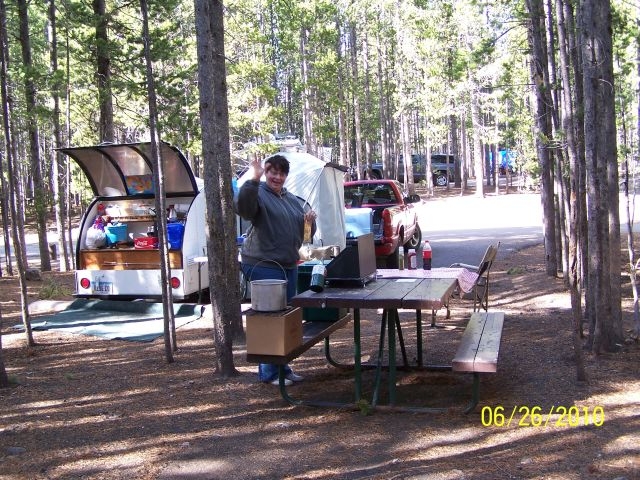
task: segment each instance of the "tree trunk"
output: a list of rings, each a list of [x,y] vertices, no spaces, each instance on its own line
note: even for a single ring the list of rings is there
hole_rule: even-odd
[[[56,229],[58,233],[59,271],[70,271],[69,251],[65,239],[67,227],[68,213],[66,209],[67,187],[66,179],[67,164],[64,155],[54,151],[52,155],[52,170],[53,202],[56,220]],[[55,79],[53,85],[53,130],[55,148],[63,147],[60,120],[60,105],[61,83],[58,79],[58,63],[57,58],[58,52],[57,41],[56,5],[55,0],[50,0],[49,7],[49,21],[51,30],[50,47],[50,75]]]
[[[347,95],[345,94],[346,86],[346,76],[345,72],[346,68],[343,68],[344,62],[342,58],[342,52],[345,46],[341,44],[342,35],[337,35],[336,54],[338,60],[337,77],[337,92],[339,104],[338,111],[338,124],[339,146],[339,164],[348,167],[349,165],[349,145],[347,103]],[[338,21],[335,28],[340,31],[341,27]]]
[[[593,347],[596,353],[616,350],[623,339],[622,332],[620,279],[620,245],[617,155],[613,66],[612,57],[613,53],[611,31],[611,8],[608,0],[583,0],[580,11],[581,19],[580,23],[583,69],[585,144],[588,189],[590,269],[594,274],[592,278],[597,284],[588,286],[596,291],[594,315],[592,319]]]
[[[48,204],[40,154],[39,135],[36,114],[37,110],[36,97],[36,87],[32,72],[33,67],[27,6],[26,2],[22,0],[17,3],[20,20],[20,40],[22,55],[22,60],[27,73],[24,78],[24,85],[30,156],[30,173],[33,180],[33,193],[40,258],[42,271],[50,271],[51,267],[47,236],[47,229],[46,220]]]
[[[461,129],[460,133],[461,143],[460,163],[461,179],[461,188],[460,195],[463,196],[466,191],[468,186],[469,170],[468,166],[469,164],[468,160],[469,156],[468,151],[468,142],[469,140],[466,128],[467,121],[466,120],[467,110],[461,114],[460,123]]]
[[[4,172],[4,162],[3,155],[0,153],[0,178],[1,200],[1,206],[0,204],[2,221],[3,244],[5,255],[4,262],[5,262],[7,274],[11,276],[13,275],[12,247],[9,240],[11,238],[10,227],[11,223],[9,213],[10,209],[9,204],[9,187]],[[2,276],[2,271],[0,267],[0,276]]]
[[[7,374],[5,365],[2,344],[2,335],[0,335],[0,388],[5,388],[9,386],[9,378]],[[3,323],[2,310],[0,306],[0,330],[3,329]]]
[[[585,317],[589,318],[593,303],[593,296],[588,286],[589,280],[587,270],[589,251],[588,247],[586,189],[586,174],[583,109],[581,107],[584,103],[583,98],[584,92],[583,85],[581,56],[578,47],[579,41],[577,37],[573,7],[573,2],[566,0],[562,0],[564,13],[563,18],[566,24],[568,50],[574,86],[571,97],[575,106],[572,110],[575,117],[573,123],[574,127],[573,131],[576,157],[575,173],[577,180],[577,196],[575,200],[578,208],[576,223],[578,247],[577,256],[578,263],[577,267],[579,274],[578,278],[580,291],[585,293],[585,307],[586,315],[583,315],[583,321],[580,325],[581,338],[583,334],[582,326]]]
[[[303,111],[302,110],[304,137],[307,152],[313,155],[317,155],[317,147],[314,135],[312,107],[312,97],[311,86],[309,76],[309,62],[307,58],[307,45],[309,31],[304,27],[300,27],[299,47],[300,53],[300,67],[302,87]]]
[[[552,137],[550,112],[548,106],[552,103],[549,93],[550,87],[546,70],[548,64],[544,38],[544,12],[541,0],[526,0],[530,21],[529,32],[529,41],[532,51],[532,56],[530,64],[532,82],[534,87],[535,138],[536,146],[541,172],[541,199],[543,211],[543,218],[546,274],[555,277],[557,273],[557,252],[555,236],[556,229],[554,208],[553,177],[553,164],[549,149],[549,141]]]
[[[413,175],[412,160],[411,149],[410,134],[409,119],[407,113],[401,113],[400,118],[401,142],[404,161],[403,160],[404,170],[404,175],[405,185],[410,194],[415,194],[415,185]]]
[[[69,30],[65,28],[65,48],[66,62],[65,71],[65,98],[66,102],[65,117],[65,128],[66,146],[69,146],[71,135],[71,71]],[[69,186],[71,185],[71,168],[66,167],[66,174],[64,182],[65,186],[65,195],[64,202],[67,215],[67,229],[65,233],[71,255],[70,256],[70,265],[71,269],[76,269],[76,261],[73,244],[74,238],[72,222],[70,218],[71,210],[71,194]],[[67,10],[65,20],[69,20],[70,13]]]
[[[493,181],[493,176],[491,168],[491,161],[490,163],[491,155],[491,145],[488,143],[483,143],[483,168],[486,173],[487,187],[491,186]],[[486,191],[489,191],[488,187]]]
[[[461,188],[462,170],[462,164],[460,156],[459,147],[458,124],[458,119],[457,114],[453,113],[449,115],[449,135],[450,141],[447,146],[447,163],[449,160],[449,154],[453,155],[454,162],[454,184],[456,188]],[[451,109],[455,111],[455,105],[453,105]],[[459,162],[455,162],[456,159]]]
[[[568,241],[567,270],[566,275],[570,292],[573,323],[573,344],[576,361],[576,371],[577,379],[581,381],[587,381],[582,348],[582,330],[581,326],[583,322],[580,282],[581,277],[579,255],[580,220],[582,216],[579,199],[585,193],[580,190],[580,178],[582,174],[582,170],[579,160],[577,139],[575,134],[576,128],[575,104],[572,93],[576,87],[571,83],[570,67],[571,61],[568,37],[571,33],[567,33],[563,4],[563,0],[556,0],[556,15],[559,47],[560,73],[562,81],[562,128],[565,133],[567,141],[567,154],[569,161],[569,185],[567,194],[568,198],[568,220],[567,225]]]
[[[235,231],[235,218],[232,193],[226,75],[224,46],[223,3],[219,0],[195,0],[198,59],[198,76],[200,88],[200,107],[203,137],[203,148],[208,231],[209,280],[213,315],[216,352],[216,371],[225,377],[237,374],[233,360],[232,344],[234,333],[238,336],[243,333],[240,303],[240,289],[238,284],[229,288],[228,279],[239,279],[238,256],[235,236],[227,233]]]
[[[472,133],[473,141],[473,160],[475,173],[476,187],[476,196],[480,197],[484,197],[484,193],[483,158],[484,160],[481,133],[481,120],[479,102],[479,93],[477,89],[472,90],[471,109],[471,113],[473,129]]]
[[[351,63],[351,68],[352,82],[354,86],[353,105],[354,128],[355,140],[355,170],[360,180],[366,161],[363,154],[363,148],[361,98],[358,87],[360,83],[359,79],[358,56],[356,30],[355,26],[350,23],[349,30],[349,36],[350,40],[349,45],[351,54],[349,59]]]
[[[500,194],[499,193],[499,175],[498,152],[497,144],[493,143],[489,146],[490,150],[491,157],[493,160],[493,170],[491,175],[493,179],[493,183],[496,195]]]
[[[568,246],[566,240],[566,221],[568,205],[567,187],[564,177],[565,167],[566,162],[564,149],[558,147],[553,150],[555,162],[554,168],[555,196],[554,202],[555,206],[556,243],[557,248],[556,261],[556,271],[563,272],[565,283],[568,284]],[[547,51],[554,53],[547,55],[548,62],[547,69],[549,73],[550,97],[552,102],[548,107],[551,115],[553,138],[562,138],[564,133],[560,124],[560,101],[558,97],[558,72],[555,53],[557,50],[553,17],[552,0],[544,0],[545,27]]]
[[[5,150],[7,161],[7,171],[9,187],[9,200],[11,216],[14,221],[11,222],[11,234],[14,247],[19,278],[21,311],[27,346],[34,346],[35,344],[31,327],[28,306],[27,288],[25,274],[27,268],[23,229],[19,228],[20,224],[16,221],[18,217],[18,207],[20,200],[16,192],[18,185],[15,163],[15,153],[14,130],[12,117],[13,113],[13,98],[10,94],[8,73],[9,55],[5,1],[0,0],[0,53],[1,57],[0,84],[2,104],[3,129],[5,144]]]
[[[380,131],[379,131],[381,159],[384,172],[388,177],[391,165],[390,164],[387,126],[388,125],[387,118],[386,98],[385,91],[383,69],[382,60],[380,60],[377,65],[378,95],[378,107]],[[378,57],[381,59],[385,58],[383,48],[382,41],[379,35],[377,37],[377,49]]]
[[[633,314],[634,322],[633,335],[635,339],[640,339],[640,300],[638,297],[638,288],[636,284],[635,274],[635,270],[637,270],[635,258],[632,254],[634,271],[633,283],[634,303]],[[640,144],[640,100],[637,103],[637,117],[636,136],[639,137],[635,140]],[[639,42],[636,47],[636,66],[638,78],[640,79],[640,44]],[[638,92],[640,92],[640,80],[638,82]],[[640,19],[636,19],[636,24],[640,24]],[[631,218],[629,214],[627,218]],[[627,176],[628,174],[628,168],[627,170]]]
[[[155,204],[156,212],[166,212],[166,202],[163,164],[159,150],[159,137],[157,127],[157,104],[151,56],[147,0],[140,0],[140,5],[143,29],[142,36],[146,69],[146,80],[149,110],[149,122],[151,137],[151,150],[154,166],[153,171],[154,183],[156,187]],[[177,349],[175,330],[175,320],[173,306],[173,300],[170,282],[171,275],[168,248],[165,238],[167,227],[166,215],[160,214],[157,218],[159,219],[158,232],[162,294],[165,354],[167,363],[174,363],[173,350]]]
[[[108,23],[106,13],[106,0],[93,0],[93,9],[96,19],[95,31],[96,41],[96,80],[98,91],[98,96],[100,113],[99,132],[99,138],[103,141],[113,142],[115,138],[113,118],[113,107],[111,83],[111,75],[108,30]]]

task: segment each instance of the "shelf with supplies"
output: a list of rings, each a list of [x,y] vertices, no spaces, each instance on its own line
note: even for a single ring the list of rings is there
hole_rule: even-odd
[[[130,222],[156,222],[156,216],[152,215],[131,215],[129,216],[117,216],[111,217],[111,222],[119,222],[123,223]]]

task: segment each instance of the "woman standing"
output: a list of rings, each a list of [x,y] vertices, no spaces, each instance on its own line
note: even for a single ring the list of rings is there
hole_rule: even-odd
[[[241,187],[234,201],[236,211],[242,218],[251,222],[241,252],[241,268],[248,281],[266,279],[287,279],[287,302],[296,294],[299,253],[303,240],[305,220],[311,223],[313,236],[316,228],[315,222],[316,213],[312,210],[305,212],[298,198],[283,187],[289,172],[289,162],[283,155],[273,155],[266,160],[263,168],[259,159],[251,161],[252,176]],[[258,374],[261,381],[278,385],[278,366],[271,364],[260,364]],[[287,364],[285,368],[286,375],[285,384],[289,385],[304,378],[296,375]],[[259,182],[264,172],[266,182]]]

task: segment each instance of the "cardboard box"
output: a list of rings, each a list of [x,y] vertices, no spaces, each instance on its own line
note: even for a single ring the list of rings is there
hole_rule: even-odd
[[[246,338],[247,354],[266,355],[286,355],[302,344],[302,308],[291,308],[290,309],[276,312],[257,312],[249,309],[246,314]]]

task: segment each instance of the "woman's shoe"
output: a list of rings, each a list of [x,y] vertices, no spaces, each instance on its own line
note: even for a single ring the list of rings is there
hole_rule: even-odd
[[[290,386],[293,384],[293,380],[289,379],[290,378],[285,378],[284,381],[284,385],[286,386]],[[279,384],[279,379],[277,378],[268,383],[274,385],[278,386]]]
[[[296,374],[292,371],[285,375],[285,377],[286,379],[291,381],[294,382],[300,382],[304,380],[304,377]]]

